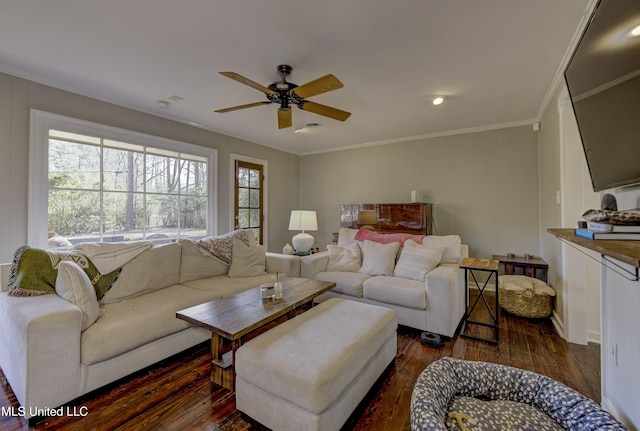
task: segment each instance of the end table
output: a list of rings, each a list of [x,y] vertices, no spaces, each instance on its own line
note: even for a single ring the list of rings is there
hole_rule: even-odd
[[[466,337],[497,344],[499,332],[499,314],[498,291],[498,274],[499,262],[498,260],[474,258],[463,258],[459,265],[461,268],[465,269],[465,313],[463,317],[463,324],[461,330],[460,335]],[[476,324],[494,329],[495,334],[495,338],[484,338],[469,334],[465,332],[468,324]],[[481,298],[489,313],[490,322],[483,322],[470,319],[472,313],[478,304]],[[485,290],[492,278],[495,280],[495,307],[493,311],[485,295]],[[468,278],[470,274],[479,292],[470,308]],[[489,274],[481,287],[476,277],[476,272],[485,272]]]

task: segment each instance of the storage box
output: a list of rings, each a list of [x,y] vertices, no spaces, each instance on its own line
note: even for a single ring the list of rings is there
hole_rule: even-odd
[[[505,275],[500,278],[499,283],[499,305],[508,312],[518,316],[530,318],[545,318],[550,316],[553,308],[553,296],[555,296],[555,290],[539,279],[521,275]]]

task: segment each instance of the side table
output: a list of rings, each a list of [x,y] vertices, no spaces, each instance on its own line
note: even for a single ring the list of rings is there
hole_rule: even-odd
[[[544,281],[546,284],[548,281],[548,265],[542,258],[536,257],[525,257],[502,255],[493,255],[492,258],[499,261],[503,266],[504,264],[505,275],[524,275]]]
[[[465,269],[465,313],[463,317],[463,324],[461,330],[460,335],[466,337],[497,344],[499,333],[499,314],[498,291],[498,277],[499,261],[495,260],[475,258],[463,258],[459,265],[460,267]],[[494,338],[484,338],[466,333],[467,324],[474,324],[483,326],[494,329]],[[485,322],[469,319],[481,298],[489,313],[490,322]],[[493,311],[485,295],[487,287],[492,278],[495,280],[495,306]],[[468,279],[469,274],[470,274],[479,292],[472,305],[469,307],[470,301]],[[476,272],[485,272],[489,274],[481,287],[476,276]]]

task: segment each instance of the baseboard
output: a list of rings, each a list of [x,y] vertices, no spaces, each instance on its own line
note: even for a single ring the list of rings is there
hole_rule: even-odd
[[[557,314],[554,310],[551,316],[551,321],[556,330],[560,336],[561,338],[566,339],[564,332],[564,328],[563,323],[559,318]]]
[[[601,336],[600,332],[587,331],[587,341],[588,343],[592,343],[600,345],[601,343]]]

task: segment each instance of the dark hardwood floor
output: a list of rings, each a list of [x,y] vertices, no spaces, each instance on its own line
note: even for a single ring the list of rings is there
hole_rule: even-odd
[[[499,344],[495,345],[458,336],[447,341],[439,348],[426,347],[420,343],[420,331],[404,327],[398,328],[398,351],[395,363],[368,395],[345,425],[344,430],[410,430],[409,412],[411,395],[415,381],[428,364],[444,356],[498,363],[521,368],[547,375],[564,383],[596,401],[600,402],[600,359],[599,346],[592,344],[585,346],[570,344],[560,338],[548,319],[524,319],[502,312],[500,316]],[[147,430],[160,431],[177,430],[254,430],[251,423],[236,410],[233,393],[210,382],[209,345],[205,343],[198,346],[70,403],[68,407],[70,412],[87,416],[38,418],[29,425],[23,418],[0,415],[0,431],[19,430]],[[17,410],[18,405],[4,375],[0,373],[0,406],[6,414],[10,406]]]

